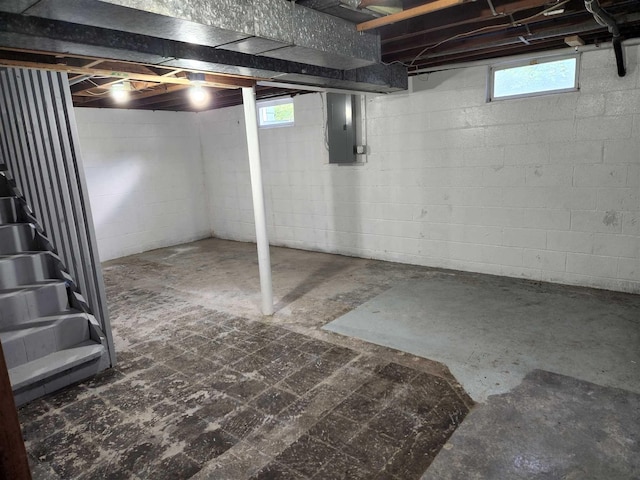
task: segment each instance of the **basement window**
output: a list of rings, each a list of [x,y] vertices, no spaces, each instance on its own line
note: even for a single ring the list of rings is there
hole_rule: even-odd
[[[290,126],[294,125],[294,104],[292,98],[283,98],[281,99],[258,102],[258,114],[259,126],[264,128],[284,126]]]
[[[578,56],[531,59],[517,63],[495,66],[491,67],[490,82],[490,100],[515,98],[554,93],[578,91]]]

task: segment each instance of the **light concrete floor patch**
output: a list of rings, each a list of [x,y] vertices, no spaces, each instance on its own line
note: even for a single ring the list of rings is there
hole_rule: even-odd
[[[519,384],[527,373],[538,368],[559,373],[606,386],[621,388],[640,393],[640,379],[637,373],[640,362],[640,296],[547,284],[538,284],[500,277],[447,274],[438,274],[430,278],[402,282],[327,325],[325,329],[445,363],[474,400],[482,402],[490,395],[507,392]]]

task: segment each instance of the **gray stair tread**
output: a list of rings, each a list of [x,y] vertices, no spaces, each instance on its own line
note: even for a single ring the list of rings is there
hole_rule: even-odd
[[[9,370],[9,374],[11,382],[12,388],[15,391],[75,367],[99,358],[105,353],[105,347],[101,344],[89,340],[73,348],[55,352],[27,363],[20,365]]]
[[[0,289],[0,297],[12,295],[21,292],[26,291],[35,290],[49,286],[60,284],[61,285],[66,285],[66,281],[59,279],[48,279],[37,282],[29,284],[23,285],[18,286],[7,289]]]
[[[9,259],[19,256],[32,255],[41,254],[46,253],[44,254],[54,253],[47,250],[31,250],[27,251],[23,251],[15,253],[7,254],[0,254],[0,260]]]
[[[0,329],[0,339],[4,340],[5,336],[14,332],[18,332],[26,330],[35,329],[41,327],[45,327],[56,324],[60,320],[69,317],[81,316],[89,321],[90,317],[90,314],[81,311],[73,308],[70,308],[69,310],[59,314],[39,317],[24,321],[18,324],[10,325],[9,328],[4,329]]]
[[[35,251],[31,251],[21,252],[10,254],[6,254],[0,255],[0,261],[4,261],[11,260],[16,258],[32,256],[45,255],[52,255],[52,252],[45,250],[37,250]]]
[[[13,227],[22,225],[31,226],[32,224],[28,222],[17,222],[19,223],[0,224],[0,229],[9,228],[13,228]]]
[[[81,317],[89,323],[89,315],[78,310],[73,310],[68,313],[63,314],[37,318],[32,320],[27,323],[22,323],[15,326],[20,328],[0,331],[0,342],[7,342],[15,339],[19,337],[25,337],[32,333],[50,328],[69,318]]]

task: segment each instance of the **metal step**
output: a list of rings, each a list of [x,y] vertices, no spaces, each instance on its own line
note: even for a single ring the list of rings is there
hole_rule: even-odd
[[[12,224],[21,222],[23,220],[20,214],[21,210],[19,206],[17,198],[10,196],[0,197],[0,224]]]
[[[12,255],[0,256],[0,289],[8,289],[53,279],[66,280],[66,276],[63,272],[61,263],[59,259],[54,253],[44,252],[33,252],[21,253]]]
[[[38,245],[35,228],[32,225],[23,223],[18,224],[0,225],[0,255],[9,255],[24,252],[41,250]]]
[[[51,280],[29,285],[25,285],[12,289],[7,289],[0,291],[0,332],[16,328],[16,326],[31,319],[70,312],[69,300],[66,283],[58,280]]]
[[[14,368],[60,350],[64,350],[91,339],[92,325],[88,314],[77,312],[78,313],[41,318],[39,322],[32,322],[22,325],[19,329],[0,332],[0,338],[8,368]]]
[[[90,340],[76,345],[70,348],[52,353],[16,367],[9,369],[9,375],[16,402],[16,404],[20,405],[40,396],[54,391],[93,375],[105,368],[105,362],[108,362],[105,346]]]

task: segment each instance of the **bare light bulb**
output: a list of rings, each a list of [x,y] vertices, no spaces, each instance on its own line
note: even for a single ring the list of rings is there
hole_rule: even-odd
[[[207,105],[209,101],[210,96],[208,91],[201,85],[195,85],[190,88],[189,92],[189,96],[192,103],[196,107],[203,107]]]
[[[110,92],[112,97],[116,103],[122,104],[127,102],[129,98],[129,92],[127,88],[129,86],[122,83],[118,83],[111,86]]]

